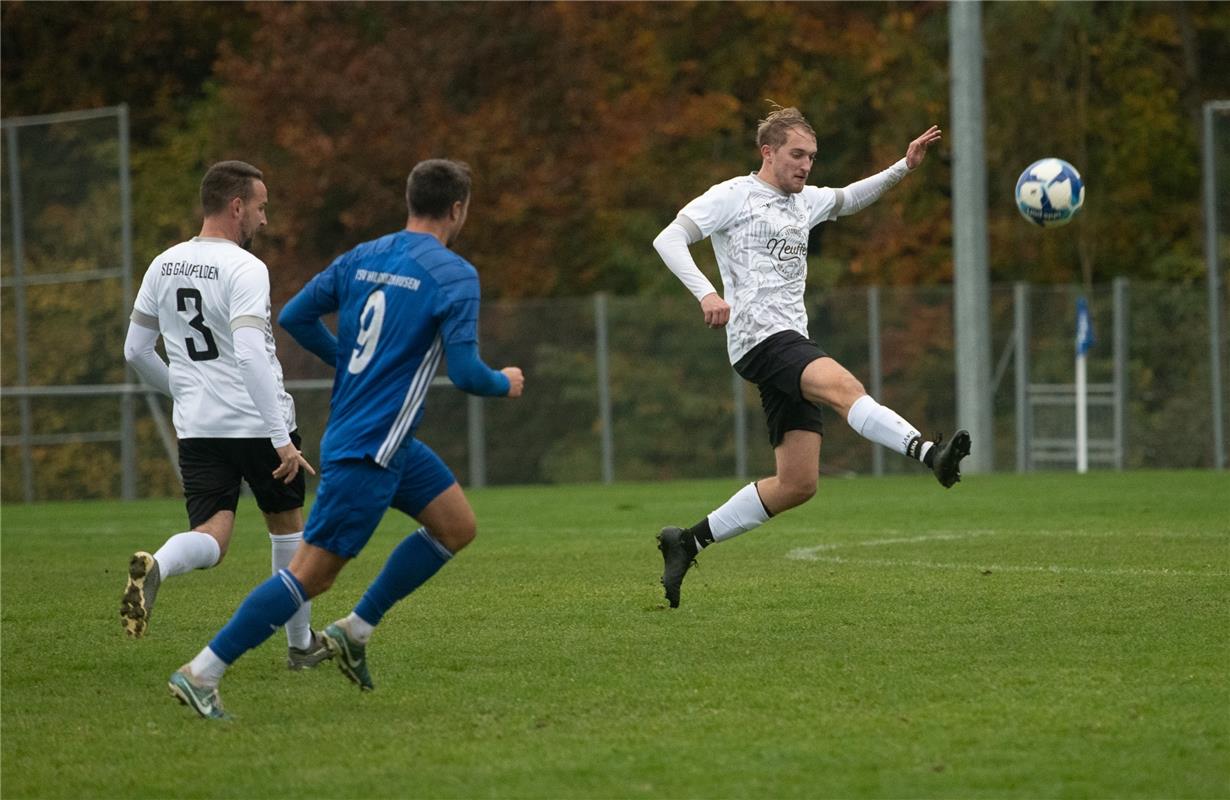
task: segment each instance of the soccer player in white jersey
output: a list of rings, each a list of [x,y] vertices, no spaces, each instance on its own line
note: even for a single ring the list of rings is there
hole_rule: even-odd
[[[658,254],[699,301],[705,323],[712,328],[726,327],[728,354],[736,372],[759,388],[777,473],[746,486],[691,528],[665,527],[657,537],[664,561],[663,585],[669,606],[678,608],[682,581],[699,550],[758,527],[772,517],[809,500],[816,492],[822,436],[820,404],[833,408],[861,436],[929,466],[945,488],[960,480],[959,461],[970,452],[970,436],[961,429],[948,442],[924,440],[917,429],[892,410],[876,402],[853,375],[808,337],[808,322],[804,302],[808,233],[815,225],[863,210],[922,163],[928,148],[942,136],[935,125],[909,144],[905,157],[883,171],[838,190],[805,185],[818,151],[815,132],[797,108],[778,108],[760,123],[756,134],[763,165],[756,172],[718,184],[686,205],[653,242]],[[707,237],[712,241],[726,294],[719,294],[695,263],[687,247]]]
[[[141,550],[132,555],[119,615],[129,637],[145,635],[160,584],[173,576],[217,565],[226,553],[233,530],[241,481],[247,481],[268,525],[274,572],[288,565],[303,535],[304,470],[314,471],[300,452],[293,400],[285,390],[272,332],[269,277],[266,265],[247,249],[257,231],[266,224],[267,189],[260,169],[239,160],[214,164],[202,179],[201,196],[204,218],[200,234],[163,252],[151,262],[136,298],[124,350],[127,361],[147,384],[174,398],[173,416],[190,529],[173,535],[153,554]],[[287,626],[289,668],[312,667],[329,656],[320,634],[310,630],[310,609],[306,604]],[[170,366],[154,350],[160,334]]]

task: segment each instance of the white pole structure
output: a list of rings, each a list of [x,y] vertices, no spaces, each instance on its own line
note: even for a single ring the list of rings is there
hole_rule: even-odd
[[[950,74],[953,222],[954,283],[954,325],[958,427],[968,429],[972,439],[972,449],[961,468],[968,474],[991,472],[993,465],[993,428],[991,395],[990,308],[987,221],[987,185],[983,109],[983,56],[980,2],[973,0],[949,3]]]
[[[1088,432],[1087,425],[1088,415],[1087,353],[1093,342],[1093,332],[1086,298],[1080,297],[1077,302],[1077,318],[1075,344],[1076,355],[1075,370],[1076,440],[1076,470],[1080,475],[1088,472]]]

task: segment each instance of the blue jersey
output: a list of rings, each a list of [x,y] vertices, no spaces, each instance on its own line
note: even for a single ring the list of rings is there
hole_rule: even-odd
[[[401,231],[354,247],[313,278],[285,308],[279,320],[299,341],[322,357],[332,356],[336,370],[328,424],[321,445],[322,460],[369,457],[386,468],[422,418],[425,397],[446,348],[451,354],[472,351],[477,359],[477,325],[480,289],[476,269],[430,234]],[[480,364],[485,382],[480,388],[462,387],[483,394],[507,393],[507,379]],[[338,327],[335,354],[329,336],[322,346],[312,325],[322,328],[319,317],[337,310]]]

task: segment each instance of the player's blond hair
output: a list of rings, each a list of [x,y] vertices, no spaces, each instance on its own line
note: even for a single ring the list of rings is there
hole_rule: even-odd
[[[775,150],[785,144],[788,134],[791,129],[810,135],[813,139],[817,138],[814,130],[799,110],[794,107],[784,108],[772,103],[774,110],[759,122],[757,130],[757,147],[762,147],[767,144]]]

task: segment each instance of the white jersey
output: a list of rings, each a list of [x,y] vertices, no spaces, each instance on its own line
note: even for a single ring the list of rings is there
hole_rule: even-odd
[[[799,193],[785,193],[752,174],[719,183],[686,205],[679,214],[694,224],[701,236],[711,238],[731,315],[726,327],[728,352],[732,365],[762,340],[780,331],[793,330],[808,337],[808,321],[804,304],[809,230],[816,224],[836,218],[839,209],[837,189],[807,186]]]
[[[296,429],[294,403],[284,388],[282,368],[276,356],[271,319],[270,287],[267,267],[261,260],[228,239],[195,237],[164,252],[154,259],[145,275],[134,305],[133,320],[150,328],[156,320],[169,361],[169,378],[174,404],[174,425],[179,438],[262,438],[271,435],[246,387],[235,354],[232,330],[244,326],[261,327],[265,334],[265,352],[276,383],[278,400],[289,431]]]

